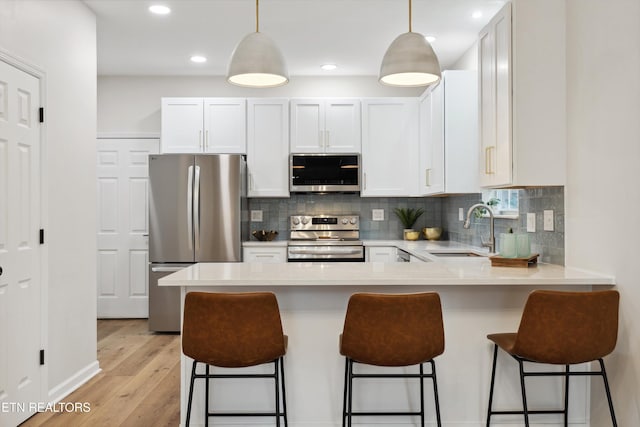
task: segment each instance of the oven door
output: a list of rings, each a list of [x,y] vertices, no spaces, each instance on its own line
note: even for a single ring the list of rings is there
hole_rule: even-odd
[[[364,246],[328,245],[297,245],[288,247],[288,262],[310,262],[314,261],[329,262],[364,262]]]

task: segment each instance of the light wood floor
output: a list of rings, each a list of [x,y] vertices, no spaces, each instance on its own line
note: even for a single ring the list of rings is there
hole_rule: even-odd
[[[98,358],[102,372],[63,400],[66,402],[89,402],[90,412],[52,413],[48,412],[37,414],[21,425],[29,427],[40,426],[52,427],[99,426],[111,427],[120,426],[142,427],[149,426],[179,426],[180,348],[180,340],[178,334],[156,334],[148,331],[146,320],[132,319],[98,320]]]

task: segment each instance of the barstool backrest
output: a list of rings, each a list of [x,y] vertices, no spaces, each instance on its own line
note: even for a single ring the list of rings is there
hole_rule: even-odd
[[[252,366],[270,362],[284,355],[286,350],[279,309],[276,296],[271,292],[229,293],[189,292],[185,297],[182,339],[183,353],[197,361],[220,367],[239,367]]]
[[[573,292],[536,290],[530,294],[525,306],[513,348],[513,354],[538,362],[556,364],[573,364],[597,360],[612,352],[616,346],[618,326],[619,293],[614,290],[587,292]]]
[[[444,333],[441,304],[439,294],[432,293],[402,294],[376,294],[358,293],[351,296],[348,304],[341,341],[341,354],[361,363],[382,366],[408,366],[423,363],[430,360],[444,352]]]

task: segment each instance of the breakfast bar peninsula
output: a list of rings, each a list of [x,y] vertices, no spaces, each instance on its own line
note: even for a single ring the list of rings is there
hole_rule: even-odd
[[[435,359],[438,372],[438,384],[443,426],[480,426],[485,421],[491,368],[492,345],[485,337],[491,332],[516,332],[524,303],[529,293],[535,289],[587,291],[615,286],[614,278],[556,265],[542,264],[528,268],[492,267],[488,257],[435,258],[424,254],[422,262],[402,263],[200,263],[160,279],[160,286],[180,286],[183,298],[190,291],[221,292],[270,291],[276,294],[281,311],[284,333],[289,337],[285,363],[288,422],[293,427],[332,427],[341,425],[344,358],[339,355],[339,341],[348,299],[355,292],[403,293],[439,292],[442,302],[445,336],[445,353]],[[373,379],[364,384],[353,404],[355,409],[399,411],[413,411],[419,403],[418,385],[407,380]],[[271,383],[253,379],[229,382],[217,380],[212,383],[211,407],[220,410],[271,411],[273,403]],[[500,373],[496,380],[495,408],[520,410],[522,404],[516,363],[507,356],[498,359]],[[528,388],[529,407],[557,407],[562,401],[561,379],[532,380]],[[589,426],[589,383],[587,377],[571,380],[570,424],[580,426]],[[204,388],[201,381],[195,387],[191,425],[204,425]],[[181,418],[184,426],[191,360],[182,355]],[[273,425],[273,419],[235,417],[216,419],[216,425]],[[416,424],[412,417],[375,419],[376,425],[399,426]],[[428,423],[435,423],[431,387],[426,387],[425,399]],[[533,424],[561,425],[562,420],[543,416],[532,420]],[[521,425],[521,416],[503,416],[499,422]],[[364,416],[353,420],[358,425],[371,425],[373,421]],[[252,372],[267,372],[270,367],[245,368]],[[380,371],[409,368],[371,368]]]

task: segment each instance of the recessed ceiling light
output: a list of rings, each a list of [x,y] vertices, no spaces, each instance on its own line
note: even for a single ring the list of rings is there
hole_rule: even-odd
[[[429,43],[433,43],[436,39],[436,37],[434,36],[425,36],[425,38]]]
[[[336,64],[323,64],[320,68],[326,71],[336,70],[337,66]]]
[[[207,58],[203,56],[197,55],[195,55],[191,57],[190,60],[195,63],[203,63],[207,61]]]
[[[483,15],[482,11],[474,11],[472,14],[472,18],[474,19],[478,19],[482,17]]]
[[[153,5],[149,7],[149,11],[155,14],[161,15],[165,15],[170,13],[171,11],[172,10],[168,7],[163,5]]]

